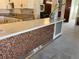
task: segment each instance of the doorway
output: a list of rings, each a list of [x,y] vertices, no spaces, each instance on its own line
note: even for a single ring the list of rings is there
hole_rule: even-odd
[[[42,18],[46,18],[50,16],[52,5],[52,0],[43,0],[44,7],[44,11],[40,13],[41,17]]]
[[[66,0],[65,12],[64,16],[65,20],[64,22],[69,22],[70,13],[71,9],[71,6],[72,0]]]
[[[64,16],[65,20],[64,22],[69,22],[70,13],[71,9],[71,6],[72,0],[66,0],[65,12]]]

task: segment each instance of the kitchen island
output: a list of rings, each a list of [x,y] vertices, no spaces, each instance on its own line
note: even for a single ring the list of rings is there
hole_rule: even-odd
[[[28,54],[29,56],[31,51],[32,51],[41,45],[42,45],[42,46],[46,44],[52,40],[53,40],[54,25],[54,23],[49,21],[51,20],[48,18],[44,18],[46,19],[34,20],[19,22],[5,24],[0,24],[0,59],[19,59],[23,57],[23,58],[28,56]]]

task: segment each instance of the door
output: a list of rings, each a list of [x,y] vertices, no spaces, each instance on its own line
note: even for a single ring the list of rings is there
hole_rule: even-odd
[[[47,1],[53,2],[51,1],[53,0],[44,0],[44,2],[43,2],[45,5],[45,12],[49,13],[47,14],[50,15],[51,11],[52,4],[51,3],[47,3]]]
[[[65,12],[64,19],[65,17],[65,22],[69,22],[70,12],[71,8],[71,4],[72,0],[66,0]]]

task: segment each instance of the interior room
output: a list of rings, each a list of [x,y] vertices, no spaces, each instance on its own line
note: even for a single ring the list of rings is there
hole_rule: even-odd
[[[79,59],[79,0],[1,0],[0,3],[0,59]]]

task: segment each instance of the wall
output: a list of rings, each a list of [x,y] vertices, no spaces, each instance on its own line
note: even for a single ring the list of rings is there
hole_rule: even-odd
[[[79,3],[78,5],[78,16],[79,14]]]
[[[31,8],[34,9],[35,13],[35,18],[40,18],[40,4],[44,3],[43,2],[43,0],[28,0],[27,8]]]
[[[27,7],[28,8],[34,8],[34,2],[35,4],[34,0],[28,0]]]
[[[34,17],[39,18],[40,18],[40,0],[36,0],[34,6],[35,14],[36,16]]]
[[[72,0],[71,10],[70,15],[70,20],[75,20],[77,15],[78,4],[78,0]]]
[[[8,6],[8,0],[1,0],[0,3],[0,9],[6,9]]]
[[[9,13],[9,11],[7,10],[2,10],[4,9],[8,9],[8,0],[1,0],[0,3],[0,13]],[[3,21],[4,19],[4,17],[2,16],[0,16],[0,20]]]
[[[79,0],[78,2],[78,5],[77,14],[79,18]]]

